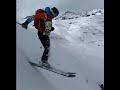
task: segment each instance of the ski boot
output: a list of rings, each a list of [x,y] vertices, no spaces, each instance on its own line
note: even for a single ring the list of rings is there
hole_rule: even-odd
[[[25,21],[25,22],[21,24],[23,28],[27,29],[28,27],[29,22],[27,21]]]
[[[51,68],[51,66],[48,62],[48,61],[42,58],[40,64],[42,61],[42,66],[44,67]]]

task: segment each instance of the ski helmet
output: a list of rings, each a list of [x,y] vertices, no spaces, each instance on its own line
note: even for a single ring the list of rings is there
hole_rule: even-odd
[[[46,7],[45,10],[46,13],[52,17],[54,17],[58,16],[59,12],[57,8],[56,7],[50,8],[51,7]]]
[[[50,9],[52,16],[55,17],[59,15],[59,12],[57,8],[55,7],[54,7]]]

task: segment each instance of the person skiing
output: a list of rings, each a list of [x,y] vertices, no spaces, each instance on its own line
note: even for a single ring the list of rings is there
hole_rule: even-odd
[[[60,14],[59,13],[59,12],[57,8],[56,7],[50,8],[51,7],[46,7],[45,10],[41,9],[39,9],[34,13],[36,14],[30,17],[23,23],[22,22],[22,27],[26,29],[27,29],[29,22],[30,24],[33,20],[34,22],[34,26],[38,31],[38,35],[39,39],[41,42],[44,48],[44,50],[43,54],[41,58],[42,65],[45,66],[50,67],[50,64],[48,62],[48,58],[50,50],[50,37],[49,39],[50,32],[54,30],[54,27],[52,25],[52,19]]]

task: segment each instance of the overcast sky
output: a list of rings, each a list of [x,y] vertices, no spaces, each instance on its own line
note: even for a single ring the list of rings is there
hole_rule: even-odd
[[[45,4],[49,6],[54,6],[58,7],[61,12],[64,11],[70,11],[77,12],[75,11],[79,12],[86,11],[86,10],[90,10],[98,8],[104,8],[104,0],[42,0],[38,0],[41,1],[41,5],[43,2],[45,6]],[[47,1],[47,3],[45,2]]]
[[[67,11],[71,11],[77,13],[82,13],[80,12],[91,10],[100,8],[104,8],[104,0],[17,0],[17,5],[16,3],[17,11],[17,16],[21,17],[25,17],[26,15],[30,15],[34,14],[37,9],[41,8],[45,8],[46,6],[53,7],[54,7],[54,6],[58,8],[61,14],[62,13]]]

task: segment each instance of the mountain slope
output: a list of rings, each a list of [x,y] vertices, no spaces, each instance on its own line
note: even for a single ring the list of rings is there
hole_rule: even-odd
[[[52,32],[50,36],[51,42],[51,50],[49,59],[49,63],[55,67],[66,71],[73,71],[77,73],[77,76],[74,78],[70,78],[64,77],[59,75],[42,69],[36,68],[36,69],[31,66],[27,61],[25,57],[29,57],[32,61],[38,63],[42,55],[43,49],[43,48],[38,38],[37,34],[37,30],[34,29],[29,27],[28,30],[23,29],[20,25],[17,25],[17,44],[16,42],[17,48],[17,90],[40,90],[38,89],[45,90],[96,90],[101,90],[101,89],[98,84],[104,84],[104,32],[104,15],[93,15],[95,16],[86,17],[82,17],[71,19],[59,20],[55,20],[53,21],[55,29],[56,30]]]

